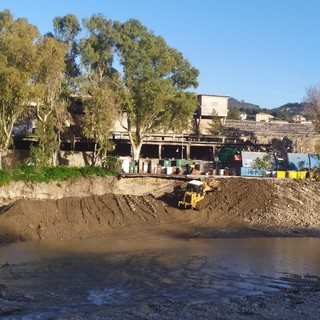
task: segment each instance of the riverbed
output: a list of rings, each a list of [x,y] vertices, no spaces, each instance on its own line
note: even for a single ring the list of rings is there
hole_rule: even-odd
[[[292,288],[291,279],[297,277],[311,279],[320,278],[320,238],[274,238],[188,239],[160,237],[148,239],[81,240],[59,241],[36,241],[17,243],[0,247],[0,283],[21,295],[5,302],[19,307],[16,313],[2,317],[2,319],[56,319],[80,313],[93,314],[108,307],[114,310],[130,307],[168,303],[209,303],[213,301],[225,302],[231,299],[276,292]]]

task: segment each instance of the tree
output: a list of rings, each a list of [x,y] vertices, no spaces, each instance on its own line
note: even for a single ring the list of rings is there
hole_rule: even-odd
[[[88,34],[87,37],[81,40],[80,45],[81,61],[85,71],[82,80],[82,87],[81,94],[83,98],[84,112],[83,131],[86,137],[94,140],[95,144],[92,160],[94,166],[99,157],[104,165],[107,154],[111,147],[110,138],[110,134],[114,126],[116,116],[118,107],[113,82],[113,78],[116,73],[112,66],[114,45],[113,36],[112,22],[99,15],[94,15],[88,20],[84,20],[84,26]]]
[[[92,82],[94,78],[101,83],[105,78],[111,79],[116,72],[117,71],[113,68],[114,54],[114,34],[112,26],[112,21],[105,18],[101,15],[94,15],[89,19],[84,19],[83,23],[84,27],[88,34],[88,36],[82,39],[80,43],[81,62],[85,70],[85,74],[89,79]]]
[[[318,87],[312,86],[307,89],[307,94],[305,98],[305,110],[308,116],[312,121],[317,131],[320,132],[320,88]]]
[[[2,168],[2,157],[9,147],[11,143],[11,136],[13,125],[25,112],[30,101],[31,85],[31,78],[34,68],[36,52],[36,43],[39,36],[37,28],[29,23],[26,19],[16,19],[15,21],[9,10],[0,12],[0,168]]]
[[[36,104],[36,114],[38,122],[36,131],[39,141],[38,147],[34,147],[32,151],[34,163],[43,165],[48,164],[56,165],[57,161],[57,157],[60,145],[60,136],[63,125],[63,118],[66,113],[66,104],[62,98],[62,85],[63,73],[65,69],[65,56],[67,49],[66,44],[52,37],[44,37],[37,45],[37,53],[36,66],[33,78],[33,100]]]
[[[191,66],[189,62],[183,58],[181,53],[167,45],[163,38],[156,36],[145,28],[139,21],[132,19],[122,24],[118,22],[114,22],[115,41],[123,71],[118,89],[119,98],[122,114],[125,119],[124,128],[128,131],[133,159],[138,160],[144,139],[150,133],[161,130],[166,131],[175,128],[179,122],[182,129],[188,127],[188,122],[196,108],[197,102],[196,95],[185,91],[189,88],[197,86],[198,70]]]
[[[266,174],[266,171],[271,169],[272,163],[272,156],[270,155],[265,155],[261,158],[259,158],[259,157],[254,160],[252,166],[254,168],[256,168],[262,171],[263,176],[267,175]]]
[[[235,108],[231,108],[233,107],[229,108],[227,116],[228,119],[239,120],[241,120],[240,113],[239,109]]]
[[[76,78],[80,76],[80,70],[76,60],[79,53],[78,45],[77,41],[77,37],[81,30],[80,24],[76,16],[72,14],[69,14],[62,17],[59,16],[54,18],[53,22],[54,28],[54,33],[57,39],[67,44],[68,49],[65,56],[66,70],[65,69],[66,78],[69,82],[69,84],[73,83]]]
[[[214,135],[218,135],[222,133],[223,129],[223,127],[221,123],[221,119],[218,115],[216,110],[213,110],[212,113],[212,118],[210,123],[209,124],[209,128],[208,130],[210,134]]]
[[[92,160],[92,165],[96,165],[97,159],[100,158],[102,165],[104,165],[107,157],[107,152],[111,149],[112,145],[110,141],[110,133],[114,124],[116,113],[116,99],[114,93],[107,82],[99,84],[93,83],[88,87],[88,94],[83,101],[85,115],[83,121],[84,128],[83,129],[84,134],[87,138],[92,139],[95,143]]]

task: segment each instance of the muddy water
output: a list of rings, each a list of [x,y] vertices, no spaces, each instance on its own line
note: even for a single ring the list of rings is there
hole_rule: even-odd
[[[235,296],[259,293],[276,290],[290,285],[286,279],[291,275],[304,275],[320,276],[320,239],[310,238],[285,239],[281,238],[265,239],[159,239],[150,240],[80,241],[47,242],[45,241],[14,244],[0,248],[0,264],[10,264],[0,268],[0,282],[13,289],[18,289],[25,293],[25,299],[9,302],[22,304],[23,311],[6,319],[47,319],[80,311],[90,312],[105,306],[119,306],[147,302],[176,301],[208,301],[212,299],[223,299]]]

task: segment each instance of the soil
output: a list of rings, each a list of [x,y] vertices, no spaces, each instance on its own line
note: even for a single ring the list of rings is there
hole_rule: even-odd
[[[49,184],[16,183],[0,188],[0,197],[2,204],[0,211],[0,243],[5,244],[18,241],[45,239],[95,239],[120,236],[124,239],[151,237],[160,233],[165,236],[188,237],[266,237],[270,236],[301,237],[307,236],[320,237],[320,199],[319,182],[306,180],[261,178],[219,177],[219,189],[207,194],[200,211],[178,208],[177,203],[182,194],[186,181],[175,179],[164,179],[152,177],[130,178],[90,178]],[[102,309],[93,315],[79,314],[61,319],[145,319],[151,317],[157,319],[201,318],[206,319],[282,319],[290,316],[290,319],[319,319],[318,303],[320,296],[320,279],[292,279],[292,288],[262,295],[246,297],[208,303],[192,302],[149,304],[119,309]],[[0,284],[0,300],[22,295]],[[0,303],[0,316],[19,311],[5,303]],[[206,177],[209,184],[213,178]]]
[[[199,211],[189,209],[185,210],[177,208],[177,204],[182,195],[186,182],[181,180],[153,178],[93,178],[79,179],[72,182],[64,182],[45,184],[20,183],[1,188],[0,195],[3,204],[0,209],[0,242],[5,243],[28,240],[43,239],[97,238],[116,232],[132,234],[132,226],[141,233],[146,229],[157,228],[169,233],[187,237],[236,237],[259,236],[318,236],[320,232],[320,215],[318,210],[320,203],[319,183],[315,181],[284,179],[260,179],[233,177],[219,179],[219,190],[208,193],[202,204],[203,209]],[[208,183],[212,183],[208,177]]]

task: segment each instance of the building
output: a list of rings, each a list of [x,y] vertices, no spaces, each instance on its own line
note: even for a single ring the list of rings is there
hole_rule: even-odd
[[[210,128],[210,124],[214,116],[219,118],[222,126],[225,122],[228,114],[228,104],[229,96],[216,95],[208,94],[198,94],[198,107],[197,114],[195,120],[197,129],[199,134],[207,134]]]
[[[256,114],[256,122],[270,122],[274,117],[271,115],[267,113],[263,112],[260,112]]]
[[[304,123],[306,120],[306,118],[301,115],[297,114],[299,115],[294,115],[292,119],[294,121],[292,122],[299,123]]]
[[[198,113],[202,118],[207,117],[212,117],[213,113],[217,116],[221,117],[224,123],[228,113],[228,101],[229,97],[227,96],[214,95],[206,94],[199,94],[198,97]]]

